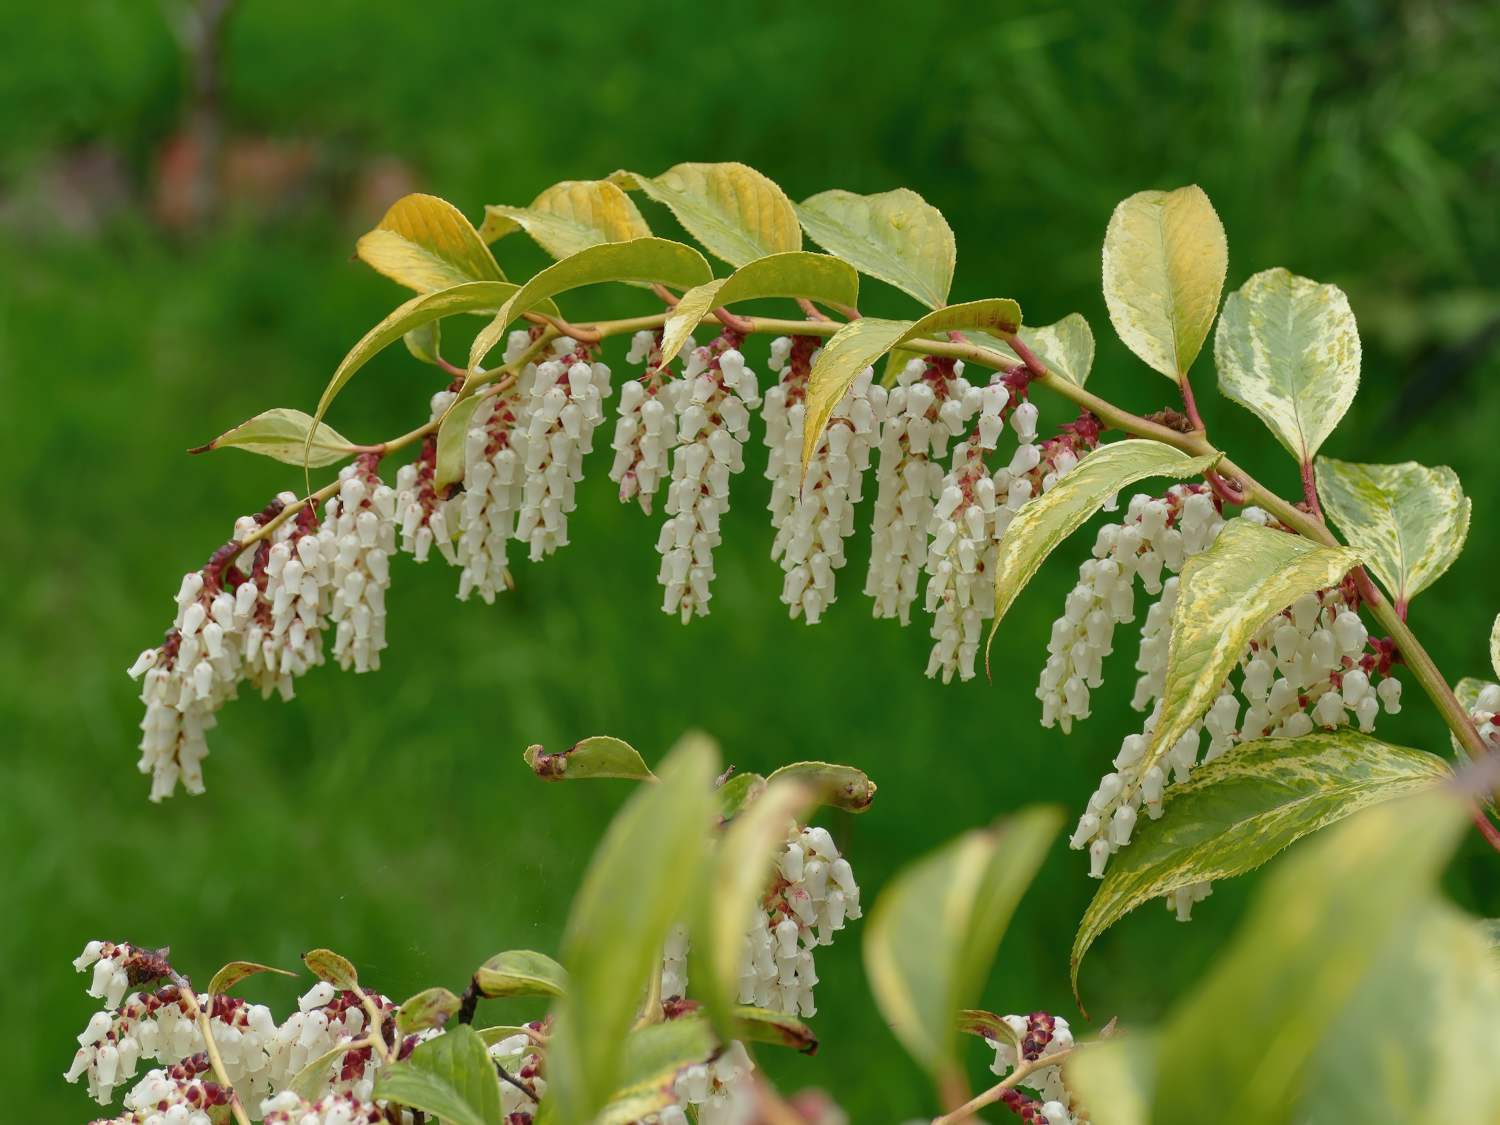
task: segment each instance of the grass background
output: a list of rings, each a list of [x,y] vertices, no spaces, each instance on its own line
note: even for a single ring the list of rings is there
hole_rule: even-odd
[[[392,996],[463,979],[483,957],[507,947],[553,948],[581,868],[624,787],[536,785],[518,759],[523,746],[614,732],[656,758],[685,727],[708,728],[741,769],[818,756],[863,766],[881,786],[870,814],[831,822],[870,898],[899,864],[959,831],[1036,800],[1078,808],[1129,728],[1130,643],[1113,657],[1093,718],[1068,738],[1039,729],[1033,689],[1046,634],[1087,543],[1083,535],[1031,586],[997,644],[997,681],[943,687],[924,680],[925,632],[873,621],[859,592],[868,546],[857,536],[838,604],[816,630],[785,619],[756,445],[736,486],[711,617],[686,628],[658,612],[654,523],[615,503],[600,454],[592,460],[568,550],[543,566],[517,565],[518,590],[493,607],[457,603],[443,564],[397,564],[385,668],[375,676],[309,675],[291,706],[244,699],[223,711],[202,796],[151,807],[133,766],[138,704],[122,669],[168,625],[178,578],[297,472],[230,453],[190,462],[181,451],[269,405],[309,406],[345,349],[403,296],[350,258],[354,238],[380,214],[348,189],[362,161],[393,156],[476,219],[484,202],[524,203],[550,182],[694,160],[744,159],[801,198],[825,188],[915,188],[946,213],[959,238],[955,299],[1010,294],[1038,324],[1082,310],[1100,341],[1092,387],[1136,409],[1165,405],[1169,388],[1113,339],[1099,292],[1099,244],[1111,206],[1132,190],[1199,182],[1229,230],[1231,287],[1272,264],[1347,287],[1365,340],[1363,393],[1326,452],[1339,457],[1454,464],[1476,503],[1469,550],[1413,616],[1449,676],[1482,672],[1495,585],[1500,285],[1498,8],[1482,2],[1184,3],[844,6],[731,0],[706,13],[667,3],[516,6],[461,0],[425,5],[244,0],[226,43],[224,113],[235,134],[315,143],[324,186],[269,209],[235,208],[192,237],[164,233],[146,213],[155,155],[180,118],[184,68],[159,8],[125,0],[0,8],[0,415],[6,419],[0,722],[7,744],[0,812],[0,959],[11,981],[0,1063],[14,1120],[85,1120],[92,1103],[59,1079],[90,1006],[66,961],[92,936],[172,945],[179,967],[203,978],[229,958],[290,965],[312,945],[337,947]],[[925,1084],[880,1023],[861,977],[858,925],[820,959],[819,1055],[765,1060],[785,1086],[828,1085],[861,1123],[930,1111]],[[1152,1020],[1204,969],[1238,916],[1253,878],[1222,886],[1187,928],[1153,909],[1120,925],[1092,952],[1083,985],[1095,1016]],[[1079,857],[1057,847],[1011,929],[984,999],[990,1007],[1076,1014],[1066,988],[1067,946],[1092,889]],[[370,365],[331,421],[364,441],[406,429],[435,380],[396,349]],[[95,222],[59,222],[58,166],[83,145],[112,154],[123,196]],[[1292,487],[1292,468],[1248,415],[1199,390],[1211,431],[1265,479]],[[1473,910],[1500,914],[1494,869],[1471,841],[1449,872],[1453,894]],[[1417,695],[1386,736],[1446,753],[1447,737]],[[637,307],[637,294],[585,294],[565,306],[581,319]],[[515,238],[498,248],[513,277],[542,259]],[[863,307],[902,316],[910,305],[871,282]],[[294,986],[266,979],[244,992],[285,1006]]]

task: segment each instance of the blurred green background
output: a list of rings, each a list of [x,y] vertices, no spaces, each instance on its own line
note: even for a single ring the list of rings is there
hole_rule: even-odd
[[[227,26],[216,68],[217,105],[193,122],[194,67],[172,25],[180,10],[135,0],[76,0],[68,5],[0,5],[0,412],[7,421],[0,708],[8,748],[0,810],[0,959],[11,982],[0,1057],[11,1120],[86,1120],[92,1103],[60,1079],[91,1006],[67,962],[93,936],[172,946],[179,967],[202,978],[229,958],[291,965],[312,945],[337,947],[396,998],[435,982],[458,988],[481,958],[510,946],[554,948],[572,888],[624,785],[540,786],[519,762],[523,746],[613,732],[657,757],[685,727],[708,728],[742,769],[819,756],[859,764],[881,784],[869,815],[830,821],[870,898],[899,864],[954,834],[1033,800],[1079,808],[1127,729],[1134,643],[1124,632],[1091,720],[1067,738],[1040,729],[1033,691],[1046,637],[1088,539],[1070,544],[1024,596],[997,645],[997,680],[944,687],[924,680],[925,630],[872,621],[859,589],[869,546],[857,535],[838,604],[816,630],[788,621],[778,601],[758,443],[736,485],[711,616],[686,628],[658,611],[654,522],[616,503],[597,453],[573,523],[573,547],[543,566],[517,565],[518,590],[493,607],[458,603],[443,563],[397,565],[385,669],[374,675],[311,674],[290,706],[243,699],[222,712],[202,796],[151,806],[133,761],[139,708],[124,667],[168,625],[178,579],[298,472],[231,452],[191,461],[182,452],[269,405],[309,407],[344,350],[405,295],[351,259],[353,241],[399,193],[419,187],[448,197],[477,221],[486,202],[523,203],[551,182],[695,160],[746,160],[801,198],[821,189],[913,187],[946,213],[959,238],[955,299],[1014,295],[1037,324],[1082,310],[1101,342],[1092,386],[1138,410],[1167,404],[1169,388],[1113,339],[1099,292],[1099,244],[1112,204],[1133,191],[1197,181],[1212,196],[1230,236],[1230,285],[1279,264],[1349,290],[1365,343],[1363,395],[1326,451],[1339,457],[1452,463],[1476,502],[1471,548],[1413,617],[1449,676],[1481,672],[1495,594],[1495,435],[1500,432],[1499,6],[1486,2],[1217,3],[816,5],[794,3],[501,5],[496,3],[242,0]],[[880,1023],[862,980],[858,924],[819,959],[818,1056],[763,1059],[786,1088],[829,1086],[859,1122],[895,1120],[933,1108],[921,1078]],[[1094,1016],[1152,1020],[1198,975],[1235,922],[1253,879],[1222,886],[1188,927],[1153,909],[1118,926],[1092,953],[1082,983]],[[1094,884],[1060,843],[1013,925],[985,998],[989,1007],[1077,1016],[1066,987],[1067,948]],[[437,383],[397,347],[364,372],[331,421],[363,441],[405,430]],[[1214,436],[1269,480],[1292,486],[1290,465],[1248,415],[1199,391]],[[1453,895],[1477,912],[1500,914],[1493,864],[1471,841],[1449,874]],[[213,214],[193,208],[194,140],[218,131],[229,176]],[[1386,736],[1447,753],[1447,736],[1416,693]],[[564,307],[578,319],[642,307],[643,294],[580,293]],[[497,247],[513,277],[543,259],[514,238]],[[905,300],[870,283],[865,311],[908,314]],[[295,986],[266,979],[244,991],[284,1006]]]

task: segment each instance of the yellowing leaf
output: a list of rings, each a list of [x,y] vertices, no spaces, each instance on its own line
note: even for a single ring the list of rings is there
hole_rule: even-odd
[[[866,196],[835,189],[815,195],[796,207],[797,216],[808,235],[827,250],[851,263],[856,269],[905,291],[931,309],[946,304],[955,264],[956,248],[953,234],[942,214],[916,193],[904,188]]]
[[[1457,475],[1447,467],[1431,469],[1411,462],[1389,465],[1357,464],[1320,457],[1317,463],[1317,491],[1325,510],[1400,605],[1405,604],[1444,573],[1461,552],[1469,527],[1471,503],[1463,494]]]
[[[341,460],[355,450],[355,446],[326,424],[316,423],[309,415],[295,409],[277,408],[259,414],[202,446],[189,450],[194,454],[221,448],[236,448],[266,456],[288,464],[306,464],[311,467],[322,467]]]
[[[864,953],[867,974],[881,1015],[908,1052],[931,1073],[940,1074],[955,1066],[960,1012],[972,1006],[989,972],[996,950],[1015,908],[1035,874],[1061,820],[1055,809],[1032,807],[986,829],[968,832],[900,871],[877,900],[866,923]]]
[[[419,292],[431,292],[474,281],[503,281],[504,277],[485,244],[463,214],[446,200],[426,194],[409,194],[391,206],[376,228],[360,238],[355,247],[359,257],[385,276]]]
[[[241,981],[253,975],[264,973],[271,973],[284,976],[295,976],[295,974],[283,969],[248,961],[235,961],[225,965],[216,972],[211,980],[207,991],[214,996],[226,993]]]
[[[610,242],[623,242],[650,236],[651,231],[630,197],[617,185],[607,180],[591,181],[564,181],[546,189],[526,208],[489,204],[479,235],[485,242],[492,242],[521,228],[555,259],[566,258],[590,246]]]
[[[1090,373],[1095,354],[1095,341],[1087,320],[1080,313],[1072,313],[1053,324],[1040,327],[1022,326],[1016,334],[1022,344],[1043,362],[1049,372],[1079,386],[1084,385]],[[1019,357],[1007,341],[975,334],[976,340],[1020,361]]]
[[[1353,549],[1323,547],[1296,535],[1236,519],[1230,521],[1210,548],[1186,561],[1180,576],[1177,601],[1172,619],[1161,711],[1140,770],[1145,771],[1160,760],[1194,722],[1205,713],[1258,629],[1300,596],[1336,584],[1361,558]]]
[[[350,961],[334,951],[324,948],[318,948],[305,953],[302,959],[307,968],[322,980],[342,990],[353,990],[358,989],[357,971]]]
[[[1004,615],[1050,553],[1121,489],[1153,475],[1183,479],[1203,473],[1217,462],[1219,454],[1194,458],[1171,446],[1147,439],[1128,439],[1100,447],[1083,458],[1074,469],[1060,478],[1052,488],[1024,505],[1002,535],[995,572],[995,615],[986,646],[986,662],[988,667],[989,649]]]
[[[548,781],[611,778],[633,780],[655,780],[655,776],[645,763],[638,751],[622,740],[608,736],[594,736],[584,739],[563,751],[548,754],[541,745],[530,746],[522,755],[526,763],[539,778]]]
[[[400,1005],[396,1017],[396,1028],[402,1035],[411,1034],[427,1028],[442,1028],[460,1009],[462,1000],[450,990],[442,987],[431,987],[409,998]]]
[[[417,1045],[406,1059],[383,1066],[377,1071],[373,1097],[423,1111],[449,1125],[491,1125],[504,1119],[498,1078],[484,1043],[471,1027],[459,1026]]]
[[[1146,364],[1176,382],[1184,377],[1201,348],[1217,309],[1227,266],[1227,243],[1221,222],[1204,192],[1194,184],[1168,192],[1146,191],[1128,197],[1117,206],[1108,225],[1103,250],[1103,290],[1111,321],[1122,342]]]
[[[469,370],[477,370],[515,319],[562,292],[588,285],[616,281],[647,281],[688,288],[711,280],[711,270],[702,255],[686,244],[647,236],[622,243],[605,243],[591,246],[536,273],[507,300],[491,322],[477,336],[470,350]]]
[[[709,281],[684,293],[664,324],[661,352],[663,364],[675,358],[692,332],[711,309],[740,301],[771,297],[800,297],[836,305],[853,306],[858,298],[858,276],[847,263],[827,255],[796,251],[757,259],[738,269],[727,279]]]
[[[490,999],[517,996],[561,996],[567,991],[567,974],[558,962],[544,954],[529,950],[513,950],[498,954],[488,959],[474,974],[474,981],[482,996]]]
[[[436,462],[434,472],[434,486],[440,496],[451,485],[462,481],[465,473],[467,437],[473,415],[486,398],[481,395],[471,394],[453,402],[445,412],[439,424],[436,446]]]
[[[940,308],[914,322],[862,318],[846,324],[825,343],[809,375],[803,449],[804,468],[816,450],[836,406],[860,374],[895,347],[910,340],[939,336],[951,331],[976,330],[1005,334],[1016,331],[1021,322],[1021,310],[1014,300],[993,298]]]
[[[1227,299],[1216,334],[1214,351],[1221,393],[1257,415],[1294,458],[1309,463],[1346,412],[1358,390],[1361,350],[1355,319],[1345,294],[1335,285],[1322,285],[1279,268],[1257,273]]]
[[[1340,731],[1249,741],[1193,771],[1187,782],[1167,788],[1163,816],[1140,822],[1131,845],[1117,853],[1083,918],[1073,944],[1071,968],[1075,993],[1081,960],[1101,933],[1138,906],[1192,883],[1235,876],[1254,869],[1297,840],[1373,804],[1431,787],[1451,774],[1443,760],[1425,752],[1393,746],[1346,727]]]
[[[779,780],[794,780],[811,788],[816,803],[858,814],[867,811],[873,802],[878,787],[864,771],[846,765],[813,761],[788,763],[772,772],[767,780],[774,783]]]
[[[669,208],[682,226],[716,257],[740,267],[757,258],[801,249],[801,233],[793,204],[773,181],[754,169],[739,163],[682,163],[655,177],[620,171],[610,178],[628,190],[637,188]]]

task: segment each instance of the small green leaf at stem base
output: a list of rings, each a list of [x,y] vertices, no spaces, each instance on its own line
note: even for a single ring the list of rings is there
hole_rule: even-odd
[[[404,1035],[430,1028],[443,1028],[459,1010],[462,1000],[449,989],[442,987],[431,987],[409,998],[400,1005],[396,1017],[396,1027],[398,1032]]]
[[[250,976],[262,973],[270,973],[291,977],[296,975],[288,970],[248,961],[235,961],[226,964],[215,973],[209,984],[207,991],[212,995],[221,995],[226,993],[236,985]]]
[[[359,986],[357,971],[351,962],[336,952],[322,947],[303,954],[302,959],[307,968],[322,980],[342,990],[357,990]]]
[[[491,1125],[502,1120],[502,1104],[498,1077],[483,1041],[471,1027],[459,1026],[416,1046],[407,1059],[382,1066],[377,1073],[373,1097],[423,1111],[451,1125]]]
[[[656,780],[655,776],[635,749],[622,740],[608,736],[592,736],[558,753],[547,753],[541,745],[530,746],[523,754],[523,759],[537,777],[545,781],[600,779]]]
[[[450,486],[462,482],[465,474],[468,431],[475,412],[485,401],[484,397],[471,394],[453,402],[443,416],[438,429],[433,484],[438,495],[443,495]]]
[[[771,784],[779,780],[795,780],[811,789],[815,803],[854,813],[863,813],[871,807],[878,787],[863,771],[851,766],[822,762],[810,761],[790,763],[772,772],[767,779]]]
[[[488,999],[522,996],[562,996],[567,990],[568,982],[566,972],[558,962],[544,954],[528,950],[513,950],[498,954],[488,959],[474,974],[474,982],[481,995]]]

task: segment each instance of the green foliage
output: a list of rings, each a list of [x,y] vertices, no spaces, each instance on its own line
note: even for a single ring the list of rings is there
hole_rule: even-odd
[[[522,996],[563,996],[568,990],[568,976],[563,967],[547,955],[529,950],[513,950],[497,954],[486,960],[474,975],[474,982],[481,995],[487,998]]]
[[[460,1010],[461,999],[447,988],[437,986],[425,989],[401,1003],[396,1016],[396,1030],[402,1034],[410,1034],[424,1029],[443,1027]]]
[[[436,460],[434,468],[434,488],[440,492],[450,486],[462,481],[465,466],[467,438],[470,422],[483,399],[474,393],[455,400],[443,415],[438,430],[436,444]]]
[[[384,1066],[378,1072],[373,1096],[388,1099],[432,1115],[453,1125],[490,1125],[502,1119],[499,1080],[484,1044],[472,1028],[460,1026],[448,1030],[445,1034],[419,1044],[407,1059]]]
[[[866,196],[836,189],[814,195],[795,208],[802,227],[814,241],[852,264],[859,271],[897,287],[933,310],[946,304],[956,261],[956,247],[953,232],[941,213],[912,190],[902,188]]]
[[[304,953],[302,959],[307,968],[319,978],[341,990],[358,990],[359,986],[357,970],[349,960],[336,952],[325,948],[318,948]]]
[[[762,173],[740,163],[681,163],[654,177],[621,170],[610,178],[628,190],[639,190],[670,209],[681,225],[715,256],[737,267],[764,256],[801,250],[801,234],[793,205],[780,188]]]
[[[295,409],[277,408],[261,413],[190,452],[199,453],[221,448],[238,448],[290,464],[305,464],[309,467],[322,467],[333,464],[349,455],[356,448],[328,425],[320,423],[315,425],[311,417]]]
[[[878,786],[863,771],[854,767],[833,763],[810,761],[789,763],[778,768],[769,775],[768,782],[774,783],[780,780],[795,781],[809,788],[816,803],[833,807],[852,813],[863,813],[871,807]]]
[[[531,746],[523,753],[523,759],[536,776],[547,781],[611,778],[631,780],[655,780],[655,776],[635,749],[622,740],[608,736],[593,736],[582,740],[561,752],[548,754],[542,746]]]
[[[206,991],[212,995],[220,995],[226,993],[242,981],[248,977],[262,973],[270,973],[285,976],[295,976],[291,972],[275,967],[247,961],[233,961],[224,965],[214,974]]]

